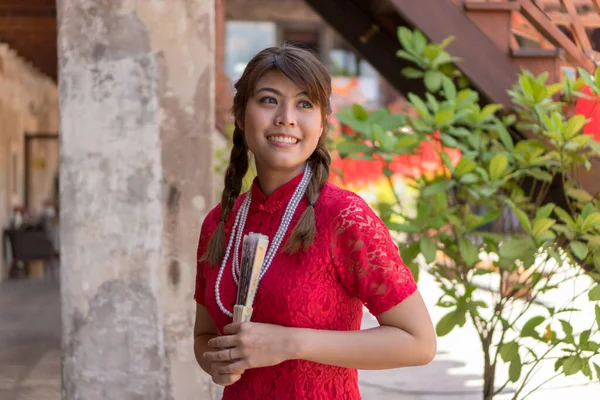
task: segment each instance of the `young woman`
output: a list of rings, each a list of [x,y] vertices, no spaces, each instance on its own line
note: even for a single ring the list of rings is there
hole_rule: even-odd
[[[360,399],[356,369],[384,369],[428,364],[436,353],[436,339],[429,315],[410,272],[400,258],[398,250],[381,220],[359,196],[328,183],[330,158],[325,145],[330,109],[331,79],[325,67],[307,50],[286,46],[265,49],[251,60],[237,84],[233,108],[236,123],[230,162],[225,175],[225,186],[220,204],[207,215],[200,232],[195,299],[197,303],[194,348],[197,361],[216,383],[225,386],[223,399]],[[261,233],[269,237],[270,243],[253,309],[252,322],[233,325],[231,315],[237,292],[235,265],[240,245],[236,238],[249,232]],[[248,170],[248,151],[253,154],[258,174],[250,190],[240,196],[242,179]],[[360,331],[363,304],[377,317],[380,327]]]

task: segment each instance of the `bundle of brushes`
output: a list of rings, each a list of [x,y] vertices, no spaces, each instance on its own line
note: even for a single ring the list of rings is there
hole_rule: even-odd
[[[250,233],[244,236],[242,248],[239,276],[237,299],[233,314],[233,322],[246,322],[250,321],[253,310],[253,303],[259,283],[259,278],[269,241],[267,236],[255,233]]]

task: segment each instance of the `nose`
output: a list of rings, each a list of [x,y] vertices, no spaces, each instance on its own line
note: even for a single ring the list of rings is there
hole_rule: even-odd
[[[274,120],[276,126],[285,127],[292,127],[296,126],[297,121],[296,120],[295,110],[293,106],[285,103],[279,107],[275,116],[275,122]]]

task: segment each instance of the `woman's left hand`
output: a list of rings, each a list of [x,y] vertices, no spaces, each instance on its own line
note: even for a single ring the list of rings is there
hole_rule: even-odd
[[[289,328],[270,324],[246,322],[229,324],[224,329],[224,335],[208,340],[208,346],[216,350],[204,353],[206,359],[212,361],[222,361],[229,362],[218,368],[220,373],[235,374],[243,373],[246,369],[272,366],[293,358]]]

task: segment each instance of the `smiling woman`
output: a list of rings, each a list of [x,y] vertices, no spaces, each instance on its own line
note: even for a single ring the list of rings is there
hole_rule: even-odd
[[[292,46],[266,48],[252,59],[237,84],[234,105],[235,127],[230,162],[225,175],[225,187],[220,204],[208,214],[200,232],[195,299],[197,303],[194,349],[198,364],[219,384],[226,386],[223,399],[283,398],[288,399],[360,399],[356,369],[382,369],[421,365],[431,362],[436,350],[436,339],[430,318],[410,271],[402,261],[385,225],[359,196],[327,182],[331,160],[325,146],[330,109],[331,79],[326,69],[312,53]],[[268,236],[270,244],[261,271],[252,314],[253,322],[232,324],[232,308],[236,301],[241,238],[250,231]],[[249,191],[240,195],[242,179],[247,171],[249,150],[255,156],[258,175]],[[360,330],[363,304],[378,318],[380,326],[369,330]]]

